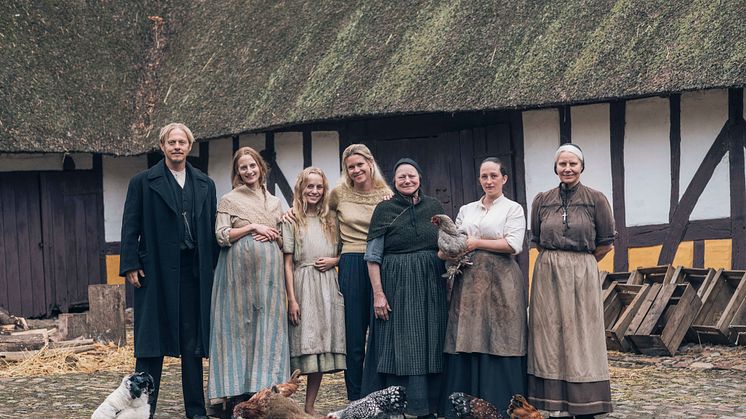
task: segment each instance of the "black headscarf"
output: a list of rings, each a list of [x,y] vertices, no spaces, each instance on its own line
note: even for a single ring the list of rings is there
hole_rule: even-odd
[[[373,213],[368,235],[369,240],[385,235],[385,253],[402,253],[426,249],[437,249],[437,228],[429,221],[433,215],[445,213],[441,203],[434,198],[420,194],[420,200],[415,204],[411,197],[405,196],[396,189],[394,196],[389,200],[380,202]],[[410,158],[401,158],[394,167],[394,171],[402,164],[412,165],[418,172],[422,184],[422,172],[418,164]]]

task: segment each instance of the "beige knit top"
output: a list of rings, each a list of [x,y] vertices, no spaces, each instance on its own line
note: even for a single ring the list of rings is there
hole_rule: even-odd
[[[364,253],[366,249],[368,231],[373,211],[377,205],[385,196],[393,194],[389,188],[380,188],[364,193],[358,192],[346,185],[342,184],[334,188],[330,195],[330,209],[336,211],[339,224],[339,232],[342,245],[341,253]]]

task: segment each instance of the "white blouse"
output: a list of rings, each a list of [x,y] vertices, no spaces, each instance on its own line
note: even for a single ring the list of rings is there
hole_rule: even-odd
[[[526,221],[523,209],[520,204],[507,198],[503,195],[494,201],[489,210],[483,205],[481,199],[461,207],[455,222],[459,229],[472,237],[486,239],[499,239],[504,238],[514,251],[515,255],[522,251],[526,227]]]

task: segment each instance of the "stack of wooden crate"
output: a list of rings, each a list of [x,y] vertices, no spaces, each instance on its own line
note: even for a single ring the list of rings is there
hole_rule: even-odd
[[[633,351],[650,355],[673,355],[685,339],[718,343],[746,344],[746,272],[666,266],[639,268],[632,272],[602,273],[604,312],[608,350]]]

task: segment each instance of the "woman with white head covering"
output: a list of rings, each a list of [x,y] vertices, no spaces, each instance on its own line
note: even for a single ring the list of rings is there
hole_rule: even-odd
[[[536,196],[533,202],[531,217],[531,239],[539,251],[534,267],[529,319],[528,362],[528,400],[538,408],[549,411],[551,417],[568,417],[587,418],[612,411],[599,273],[597,263],[613,248],[614,222],[609,203],[603,194],[584,185],[579,180],[585,164],[582,150],[574,144],[563,144],[555,154],[554,170],[560,181],[559,186]]]

